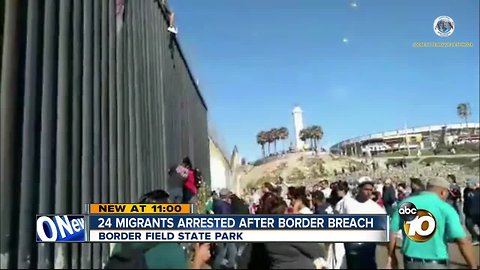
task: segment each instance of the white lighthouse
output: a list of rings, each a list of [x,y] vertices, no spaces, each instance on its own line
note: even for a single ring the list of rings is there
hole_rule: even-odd
[[[304,143],[300,138],[300,131],[304,128],[303,117],[303,113],[302,109],[298,106],[296,106],[293,110],[292,112],[294,124],[295,140],[295,147],[297,151],[303,150],[304,144]]]

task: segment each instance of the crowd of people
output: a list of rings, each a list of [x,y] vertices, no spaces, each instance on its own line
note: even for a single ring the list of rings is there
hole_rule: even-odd
[[[387,214],[392,218],[390,227],[392,233],[391,240],[387,245],[389,257],[386,265],[377,266],[376,249],[377,243],[254,243],[241,245],[232,243],[217,245],[213,268],[264,269],[356,269],[398,268],[398,264],[395,249],[400,243],[405,269],[448,269],[449,265],[448,242],[455,242],[469,267],[475,269],[477,261],[472,246],[479,244],[479,234],[475,227],[480,228],[480,186],[478,180],[468,179],[464,188],[457,184],[455,175],[449,175],[445,178],[436,177],[426,180],[419,178],[410,178],[408,182],[400,181],[399,177],[380,179],[373,179],[369,177],[352,177],[331,182],[324,180],[310,187],[289,185],[280,177],[276,183],[265,183],[259,188],[250,190],[243,199],[223,188],[219,193],[213,192],[208,204],[207,213],[212,214],[296,214]],[[403,234],[403,223],[399,221],[398,208],[402,201],[411,201],[420,208],[428,209],[436,218],[438,225],[438,232],[431,241],[424,243],[415,243]],[[465,224],[470,237],[465,232],[461,224]]]
[[[406,269],[448,269],[449,263],[448,243],[455,241],[469,268],[476,268],[476,259],[472,246],[479,244],[479,234],[476,227],[480,227],[480,185],[477,179],[467,179],[465,188],[458,184],[455,175],[451,174],[444,178],[434,177],[427,181],[421,178],[411,178],[407,181],[400,181],[399,177],[373,179],[367,176],[356,177],[351,175],[333,181],[323,180],[311,186],[293,186],[286,183],[281,177],[274,183],[266,182],[261,187],[252,189],[246,194],[237,195],[225,188],[211,193],[206,203],[204,214],[221,215],[244,214],[317,214],[321,215],[340,214],[387,214],[391,217],[390,232],[390,243],[383,244],[371,243],[199,243],[186,245],[175,243],[126,244],[117,244],[105,269],[115,269],[129,267],[136,269],[168,268],[215,269],[357,269],[398,268],[398,260],[395,250],[399,244],[403,255],[403,264]],[[158,190],[149,193],[140,198],[139,203],[196,203],[199,186],[203,183],[200,171],[192,166],[190,159],[186,156],[179,165],[169,169],[169,192]],[[403,226],[398,213],[398,206],[405,201],[413,202],[418,208],[428,209],[435,217],[437,224],[437,230],[432,240],[422,243],[414,242],[403,234]],[[388,259],[385,265],[377,265],[376,250],[378,245],[386,245],[388,252]],[[467,229],[469,237],[463,228],[463,224]]]

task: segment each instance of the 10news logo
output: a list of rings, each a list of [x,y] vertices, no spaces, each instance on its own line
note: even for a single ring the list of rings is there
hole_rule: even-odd
[[[404,222],[404,231],[407,236],[412,240],[418,242],[425,242],[432,238],[435,233],[436,229],[436,222],[435,218],[428,210],[422,209],[418,209],[413,203],[409,202],[405,202],[399,208],[398,212],[400,216]]]

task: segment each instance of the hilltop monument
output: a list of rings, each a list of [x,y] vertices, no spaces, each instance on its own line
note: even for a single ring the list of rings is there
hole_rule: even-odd
[[[295,106],[292,112],[294,124],[295,140],[295,149],[298,151],[303,150],[304,144],[304,143],[300,138],[300,132],[304,127],[303,117],[303,113],[302,109],[298,106]]]

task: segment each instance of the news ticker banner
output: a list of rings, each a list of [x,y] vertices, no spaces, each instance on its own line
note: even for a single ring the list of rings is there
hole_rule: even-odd
[[[190,205],[182,205],[175,210],[175,205],[147,205],[106,206],[90,205],[88,215],[49,215],[37,216],[37,242],[388,242],[388,217],[384,215],[199,215],[184,213],[192,209]]]
[[[387,215],[381,215],[263,215],[207,215],[145,216],[89,215],[89,240],[93,242],[384,242],[388,241],[387,224]]]
[[[170,216],[164,215],[137,215],[133,216],[129,215],[48,215],[44,216],[37,216],[37,242],[384,242],[388,241],[387,216],[367,215],[330,215],[326,216],[312,215],[294,215],[268,216],[246,215],[241,216],[183,215]]]
[[[85,204],[85,213],[88,215],[58,215],[54,214],[48,215],[37,215],[36,222],[37,238],[37,242],[88,242],[89,236],[88,232],[89,230],[88,224],[89,218],[88,214],[91,213],[97,215],[122,215],[127,214],[131,215],[156,214],[188,214],[194,212],[194,205],[190,204]]]
[[[116,214],[194,214],[194,204],[87,204],[87,214],[103,215]]]

